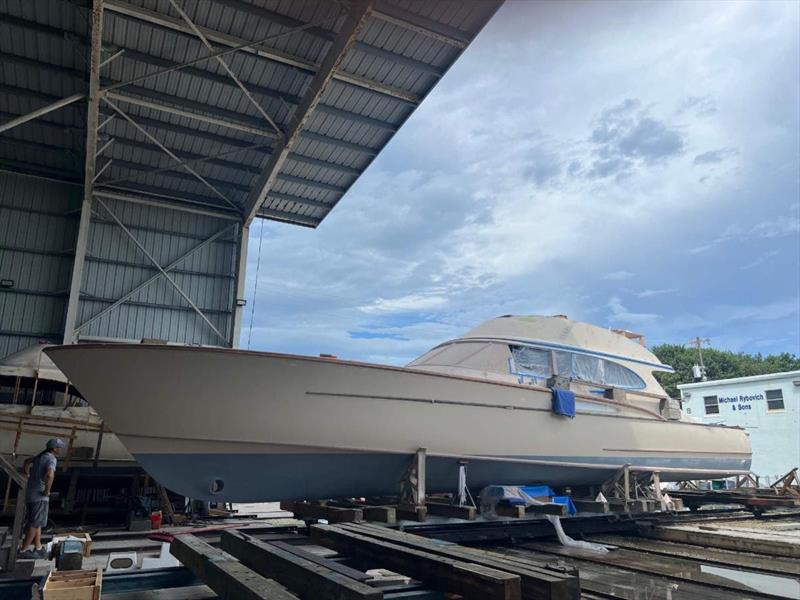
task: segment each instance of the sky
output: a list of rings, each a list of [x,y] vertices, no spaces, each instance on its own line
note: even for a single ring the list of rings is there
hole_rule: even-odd
[[[622,328],[646,334],[648,344],[685,343],[696,336],[711,338],[712,347],[747,352],[800,354],[800,2],[533,2],[508,0],[317,230],[261,221],[251,227],[243,348],[315,355],[326,352],[348,359],[403,365],[437,344],[460,335],[485,320],[504,314],[560,314],[605,327]]]

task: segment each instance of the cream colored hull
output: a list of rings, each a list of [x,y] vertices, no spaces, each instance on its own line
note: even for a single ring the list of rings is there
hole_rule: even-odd
[[[212,483],[223,488],[216,498],[242,501],[393,493],[411,455],[419,448],[427,448],[429,491],[455,490],[458,459],[469,459],[468,482],[475,488],[492,483],[513,484],[542,482],[557,485],[599,483],[625,463],[662,469],[662,480],[723,476],[749,470],[750,447],[743,430],[661,419],[648,411],[601,400],[580,400],[575,420],[552,413],[550,393],[539,388],[334,360],[240,351],[163,346],[121,345],[77,345],[52,348],[46,351],[101,415],[135,457],[161,484],[194,498],[212,497]]]

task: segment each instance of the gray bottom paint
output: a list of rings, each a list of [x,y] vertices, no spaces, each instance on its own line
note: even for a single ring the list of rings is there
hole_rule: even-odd
[[[142,453],[135,456],[144,469],[158,481],[174,492],[196,499],[241,502],[292,499],[309,499],[398,494],[400,480],[411,460],[411,455],[393,454],[318,453],[288,454],[156,454]],[[477,489],[493,484],[516,485],[542,483],[554,486],[596,484],[603,482],[613,471],[602,469],[548,466],[473,460],[467,466],[467,481],[470,488]],[[555,461],[592,464],[630,464],[659,467],[737,471],[749,469],[750,460],[737,458],[581,457],[526,456],[519,459]],[[427,457],[427,492],[456,492],[459,465],[455,459]],[[692,478],[671,473],[662,475],[662,481]],[[215,481],[223,485],[218,494],[210,493]]]

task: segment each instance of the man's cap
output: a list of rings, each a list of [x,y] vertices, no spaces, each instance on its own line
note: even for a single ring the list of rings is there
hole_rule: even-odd
[[[46,445],[46,449],[49,450],[56,448],[65,448],[66,446],[65,442],[58,438],[53,438],[48,441]]]

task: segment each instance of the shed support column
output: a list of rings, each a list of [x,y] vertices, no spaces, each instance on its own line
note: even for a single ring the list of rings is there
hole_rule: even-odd
[[[231,345],[234,349],[240,347],[241,330],[245,308],[245,291],[247,259],[250,227],[246,225],[242,225],[239,229],[239,238],[237,246],[237,261],[235,277],[235,283],[233,303],[233,317],[231,335]]]
[[[102,44],[103,0],[93,0],[91,15],[91,41],[86,140],[84,186],[80,220],[75,247],[75,253],[65,323],[64,344],[76,342],[75,329],[78,313],[84,263],[91,221],[91,211],[93,184],[95,177],[95,160],[97,152],[97,137],[100,93],[100,80],[99,73],[102,60]]]

